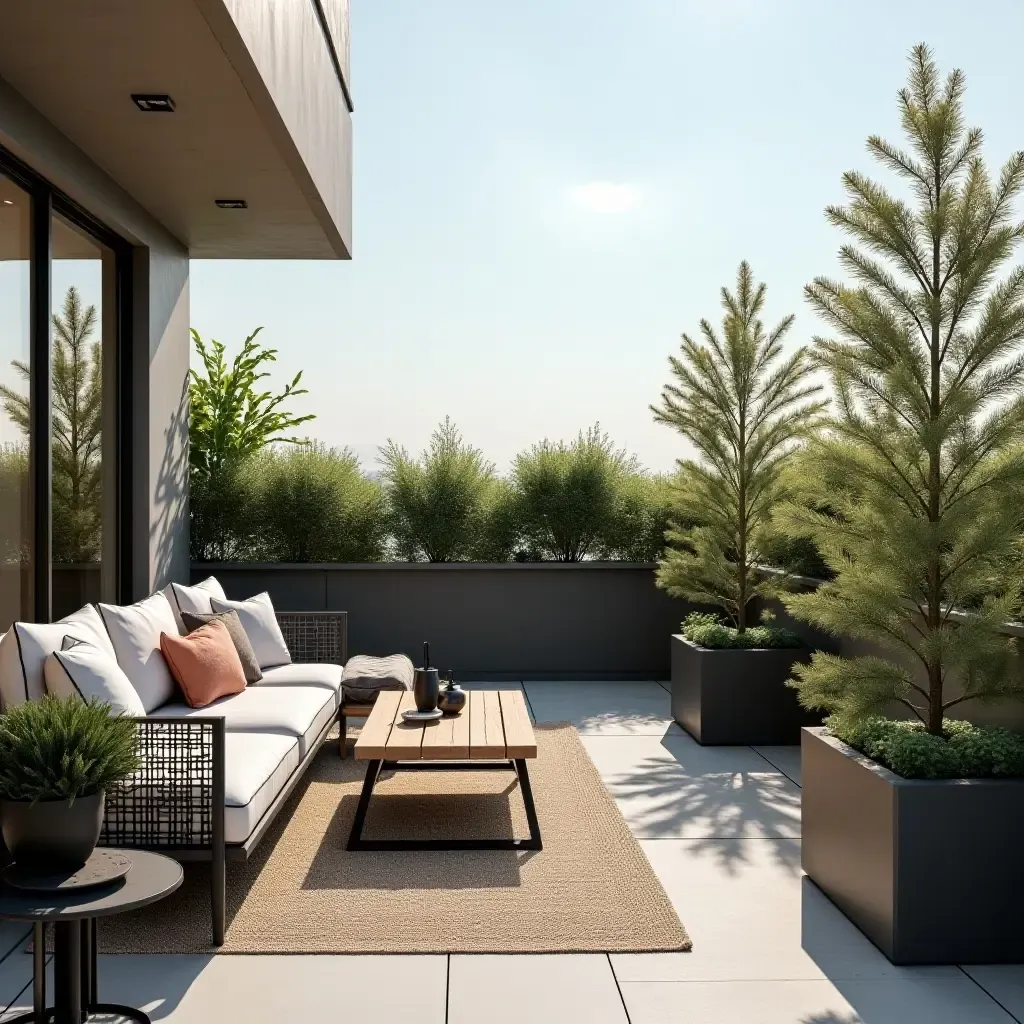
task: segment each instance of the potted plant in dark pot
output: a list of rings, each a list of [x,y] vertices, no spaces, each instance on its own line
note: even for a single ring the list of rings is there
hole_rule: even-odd
[[[136,751],[136,724],[129,718],[114,716],[106,704],[47,696],[41,700],[23,703],[0,715],[0,826],[6,846],[15,863],[41,873],[76,870],[86,862],[96,846],[102,825],[106,789],[135,772],[139,763]]]
[[[657,584],[673,596],[720,608],[726,621],[712,614],[688,618],[680,635],[672,637],[672,705],[674,718],[702,744],[797,743],[802,724],[821,720],[802,709],[786,684],[793,664],[809,654],[793,633],[759,622],[755,609],[787,586],[786,573],[763,573],[769,543],[775,538],[770,516],[787,494],[785,466],[802,436],[812,431],[825,406],[818,398],[822,386],[810,379],[806,351],[801,347],[784,356],[781,347],[794,319],[790,315],[769,331],[761,321],[766,286],[756,283],[746,261],[739,268],[736,293],[722,289],[723,320],[719,334],[706,319],[701,324],[702,342],[683,335],[680,358],[670,358],[673,382],[664,388],[660,405],[652,407],[656,419],[677,429],[691,444],[699,457],[678,463],[676,520],[667,535],[669,544],[657,572]]]
[[[827,430],[807,447],[805,484],[813,499],[783,509],[792,531],[813,537],[836,577],[815,592],[784,598],[791,613],[841,638],[838,654],[816,653],[809,665],[797,667],[796,689],[804,706],[828,711],[827,728],[805,729],[802,740],[802,859],[806,873],[896,964],[1016,962],[1024,961],[1024,887],[1020,879],[1024,841],[1024,738],[1017,733],[955,719],[976,701],[997,703],[1024,693],[1020,653],[1005,624],[1020,615],[1024,462],[1024,268],[1007,266],[1024,230],[1012,217],[1024,180],[1024,153],[1014,153],[996,180],[989,179],[979,153],[981,133],[964,125],[962,104],[964,78],[957,70],[943,81],[926,46],[912,52],[909,84],[898,94],[906,147],[871,138],[868,149],[907,190],[909,202],[853,171],[844,177],[850,205],[828,209],[828,219],[851,235],[840,261],[857,281],[851,287],[820,277],[807,288],[808,297],[836,336],[816,341],[817,358],[830,374],[839,400]]]

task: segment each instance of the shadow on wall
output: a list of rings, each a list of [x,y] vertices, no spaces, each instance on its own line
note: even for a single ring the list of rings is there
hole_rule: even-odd
[[[188,383],[186,378],[180,393],[177,406],[164,433],[163,455],[157,475],[154,494],[154,517],[151,521],[150,534],[150,547],[152,562],[153,585],[159,587],[168,581],[187,579],[188,551]]]

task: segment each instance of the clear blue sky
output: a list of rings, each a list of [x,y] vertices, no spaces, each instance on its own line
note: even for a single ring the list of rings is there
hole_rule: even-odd
[[[863,142],[872,131],[898,138],[895,92],[904,83],[906,52],[919,40],[931,43],[944,70],[960,65],[968,74],[968,119],[985,129],[989,163],[997,165],[1024,142],[1024,69],[1019,58],[1024,22],[1022,0],[868,0],[856,4],[825,0],[524,0],[354,0],[352,8],[352,85],[356,105],[353,262],[195,262],[192,271],[192,321],[199,331],[235,345],[256,324],[280,351],[279,377],[303,368],[310,393],[295,406],[318,415],[309,432],[330,444],[352,446],[371,469],[376,448],[390,437],[417,450],[446,413],[502,468],[518,450],[543,437],[569,437],[595,420],[653,469],[669,469],[682,448],[675,434],[652,423],[648,409],[666,378],[666,357],[703,316],[718,318],[718,291],[745,257],[769,287],[769,320],[797,312],[793,341],[808,340],[817,327],[800,290],[817,273],[835,274],[839,236],[824,222],[822,207],[841,198],[840,175],[850,167],[872,170]]]

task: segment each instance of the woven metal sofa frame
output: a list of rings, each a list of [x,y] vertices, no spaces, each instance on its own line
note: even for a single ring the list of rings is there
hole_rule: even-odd
[[[226,925],[226,861],[247,860],[258,846],[311,763],[332,727],[342,718],[340,712],[324,728],[246,841],[233,845],[225,842],[225,718],[174,717],[137,719],[141,769],[129,782],[108,792],[101,845],[152,850],[183,862],[204,861],[211,863],[212,945],[223,945]],[[329,663],[343,665],[347,659],[347,612],[277,612],[277,618],[294,663]],[[344,752],[344,732],[342,728],[342,756]]]

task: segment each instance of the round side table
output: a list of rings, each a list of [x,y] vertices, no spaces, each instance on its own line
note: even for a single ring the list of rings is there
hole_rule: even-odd
[[[97,919],[146,906],[174,892],[182,884],[183,874],[181,865],[168,857],[146,851],[124,850],[133,863],[126,876],[115,882],[71,893],[33,893],[0,884],[0,918],[30,922],[33,926],[34,956],[33,1011],[10,1020],[7,1024],[81,1024],[90,1013],[117,1014],[143,1024],[151,1024],[148,1014],[133,1008],[99,1001],[97,986]],[[45,925],[54,924],[54,1006],[46,1008],[45,975]]]

